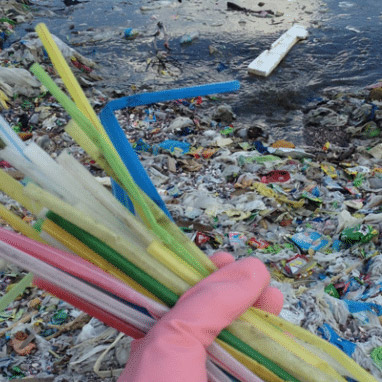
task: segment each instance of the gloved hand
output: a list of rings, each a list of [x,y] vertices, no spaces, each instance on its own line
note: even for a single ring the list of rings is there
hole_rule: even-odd
[[[211,259],[219,269],[201,281],[181,296],[175,306],[159,320],[144,338],[133,342],[129,359],[123,372],[117,382],[207,382],[206,362],[207,356],[206,350],[220,332],[250,307],[254,306],[267,311],[276,315],[280,313],[283,303],[283,296],[279,290],[269,286],[270,275],[264,264],[260,260],[253,258],[247,258],[237,261],[229,253],[221,252],[214,255]]]

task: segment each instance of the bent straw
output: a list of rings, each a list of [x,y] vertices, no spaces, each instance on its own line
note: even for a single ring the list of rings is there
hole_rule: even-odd
[[[98,319],[107,325],[129,336],[137,339],[144,337],[145,333],[137,329],[132,325],[100,308],[98,306],[91,304],[86,300],[76,296],[62,288],[54,284],[39,277],[34,277],[33,283],[38,287],[47,291],[60,299],[65,301],[84,312]]]
[[[236,81],[213,83],[189,87],[133,95],[117,99],[109,102],[102,110],[99,116],[103,126],[107,134],[127,168],[137,184],[162,210],[172,221],[171,216],[164,203],[143,167],[137,155],[131,146],[119,124],[113,112],[124,108],[150,104],[178,99],[188,98],[226,92],[234,91],[240,89],[240,83]]]
[[[59,285],[65,285],[66,290],[81,298],[86,298],[87,301],[130,323],[142,331],[148,331],[154,324],[155,320],[124,303],[119,300],[114,298],[100,290],[56,268],[51,266],[40,260],[1,241],[0,242],[0,257],[30,271],[36,275]]]
[[[187,249],[182,246],[163,228],[158,223],[150,208],[145,204],[150,201],[154,204],[148,196],[140,190],[137,186],[118,155],[116,155],[102,139],[91,123],[81,112],[76,106],[57,86],[44,70],[38,64],[34,64],[30,69],[43,84],[44,84],[76,122],[81,125],[85,132],[102,150],[103,154],[113,171],[118,175],[118,179],[121,183],[124,189],[128,191],[129,196],[142,219],[165,243],[172,250],[179,256],[183,254],[183,259],[196,269],[200,273],[204,276],[210,274],[200,262],[200,260],[207,264],[207,269],[214,270],[216,269],[206,256],[200,256],[196,258],[187,254]]]

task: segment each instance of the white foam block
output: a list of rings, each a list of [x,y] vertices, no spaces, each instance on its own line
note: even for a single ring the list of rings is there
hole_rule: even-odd
[[[307,38],[308,34],[307,30],[302,26],[296,24],[286,32],[278,39],[272,44],[270,49],[264,51],[254,60],[248,65],[248,73],[254,74],[266,77],[273,71],[289,51],[299,40]]]

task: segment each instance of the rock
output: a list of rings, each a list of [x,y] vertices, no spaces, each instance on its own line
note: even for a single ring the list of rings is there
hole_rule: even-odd
[[[230,105],[222,104],[217,107],[214,111],[212,115],[212,119],[218,122],[229,123],[231,123],[236,117],[237,116],[233,113],[232,108]]]
[[[169,129],[171,131],[175,131],[179,129],[181,129],[185,127],[194,126],[194,122],[189,118],[187,117],[178,117],[170,124]]]

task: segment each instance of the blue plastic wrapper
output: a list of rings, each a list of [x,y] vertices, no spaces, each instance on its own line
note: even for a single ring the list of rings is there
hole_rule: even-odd
[[[334,252],[338,252],[342,249],[343,245],[343,242],[337,239],[333,241],[332,245],[332,249]]]
[[[321,249],[325,247],[329,244],[329,240],[323,237],[320,233],[313,231],[307,231],[303,232],[297,233],[290,238],[301,250],[306,251],[312,249],[316,251]]]
[[[264,146],[262,142],[260,141],[255,141],[254,144],[255,147],[258,152],[262,154],[267,153],[268,153],[268,148]]]
[[[375,314],[375,315],[380,316],[382,315],[382,306],[377,304],[364,302],[357,301],[353,301],[344,299],[343,301],[347,304],[348,309],[350,313],[356,313],[364,311],[368,311]]]
[[[315,187],[311,190],[311,194],[316,197],[320,197],[320,191],[318,187],[317,186]]]
[[[353,343],[345,339],[338,336],[334,329],[329,325],[325,323],[320,327],[317,329],[323,338],[339,348],[344,352],[350,357],[351,357],[354,352],[356,348],[356,344]]]
[[[347,300],[343,300],[347,306],[347,307],[353,318],[357,320],[358,325],[365,326],[372,326],[379,325],[379,317],[382,313],[382,306],[377,304],[357,301]]]
[[[190,150],[190,144],[186,142],[173,140],[167,140],[158,144],[158,147],[164,150],[168,150],[169,151],[173,154],[177,152],[183,154],[187,154]]]
[[[145,142],[140,138],[139,140],[132,144],[133,149],[137,152],[141,152],[142,151],[146,152],[150,151],[151,147],[150,145]]]

